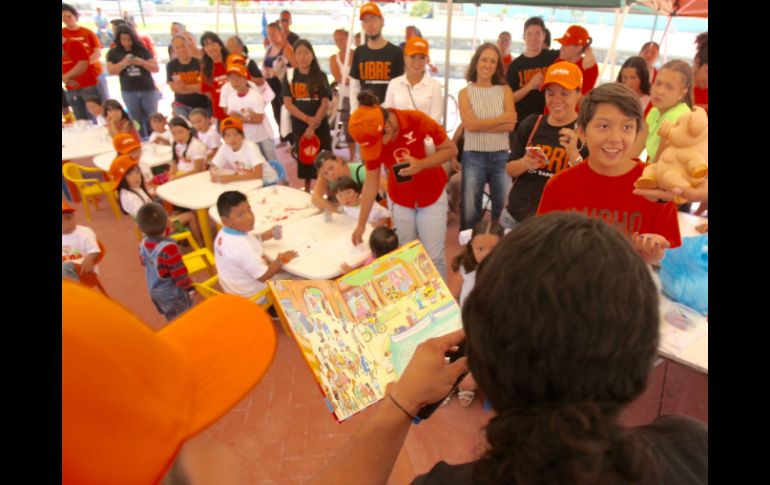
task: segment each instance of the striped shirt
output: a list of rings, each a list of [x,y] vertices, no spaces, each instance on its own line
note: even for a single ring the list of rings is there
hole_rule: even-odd
[[[480,120],[492,119],[504,114],[504,85],[496,85],[489,87],[479,87],[470,83],[467,87],[467,94],[475,115]],[[493,152],[509,150],[510,146],[507,132],[492,133],[488,132],[478,132],[465,130],[465,138],[464,151]]]
[[[158,257],[157,266],[158,273],[161,278],[172,278],[178,287],[188,291],[193,289],[192,282],[189,277],[188,271],[183,262],[181,253],[177,244],[168,244],[163,249]],[[165,238],[155,238],[145,237],[142,242],[144,246],[148,251],[152,252],[158,243],[163,241]]]

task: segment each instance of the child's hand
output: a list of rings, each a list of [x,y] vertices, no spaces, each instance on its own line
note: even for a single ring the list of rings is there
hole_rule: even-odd
[[[273,239],[273,230],[272,228],[264,232],[260,233],[260,239],[263,241],[267,241],[271,239]]]
[[[670,247],[670,243],[663,236],[656,234],[642,234],[634,233],[632,236],[632,242],[636,250],[640,254],[647,264],[653,265],[658,264],[665,254],[665,249]]]
[[[90,259],[92,258],[86,258],[83,262],[81,266],[80,273],[78,273],[82,276],[88,274],[93,273],[94,269],[94,262]]]
[[[278,260],[282,263],[287,263],[292,260],[294,259],[298,256],[297,252],[293,250],[289,250],[279,254],[278,256]]]
[[[353,268],[346,263],[343,262],[340,266],[340,267],[343,272],[343,273],[347,273],[353,270]]]

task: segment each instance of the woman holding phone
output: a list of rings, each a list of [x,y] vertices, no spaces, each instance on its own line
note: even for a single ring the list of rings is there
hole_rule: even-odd
[[[581,161],[588,153],[585,147],[579,148],[575,126],[578,115],[575,108],[581,96],[582,74],[578,66],[572,63],[564,61],[553,64],[547,69],[542,87],[544,91],[548,115],[530,115],[521,122],[514,134],[511,150],[510,159],[506,165],[506,173],[514,179],[508,198],[508,205],[501,218],[501,225],[510,228],[535,214],[546,183],[555,174]]]
[[[380,106],[376,95],[365,90],[358,94],[359,108],[350,116],[349,129],[352,136],[361,146],[361,154],[367,169],[362,195],[361,211],[358,224],[352,235],[353,244],[361,244],[367,220],[379,186],[381,165],[385,166],[388,179],[388,199],[394,225],[400,240],[405,243],[417,239],[421,241],[441,276],[446,278],[446,267],[444,249],[446,236],[448,203],[445,189],[447,177],[441,165],[456,156],[457,148],[440,125],[426,114],[412,110],[385,109]],[[436,147],[435,153],[426,156],[424,139],[428,136],[432,138]]]

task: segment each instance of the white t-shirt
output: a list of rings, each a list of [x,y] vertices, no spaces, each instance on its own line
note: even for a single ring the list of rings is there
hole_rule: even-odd
[[[262,257],[263,252],[261,243],[257,238],[249,234],[236,232],[228,228],[223,228],[217,235],[214,242],[215,254],[215,260],[220,284],[225,292],[246,297],[252,296],[265,288],[265,283],[257,280],[267,272],[268,266]]]
[[[420,82],[413,86],[410,85],[405,74],[392,79],[388,86],[384,102],[382,103],[382,107],[408,110],[418,110],[428,115],[436,121],[440,123],[443,112],[443,97],[439,81],[433,78],[426,72]]]
[[[368,223],[375,223],[391,217],[389,210],[378,203],[374,203],[367,220]],[[340,207],[344,213],[358,220],[361,210],[361,206],[350,207],[341,205]]]
[[[146,195],[144,191],[138,190],[135,192],[124,189],[119,189],[119,201],[121,206],[129,215],[135,219],[138,211],[143,205],[153,201],[150,197]]]
[[[206,132],[198,132],[198,138],[203,142],[206,147],[208,152],[215,152],[222,144],[222,140],[221,136],[214,125],[213,123]]]
[[[150,134],[149,138],[149,142],[151,143],[155,142],[158,138],[162,138],[165,139],[170,145],[172,142],[172,136],[171,132],[168,129],[161,133],[159,133],[154,131]]]
[[[259,165],[262,165],[263,175],[262,177],[263,183],[268,184],[277,181],[277,175],[274,169],[267,163],[257,145],[248,139],[244,139],[239,151],[234,151],[228,144],[222,144],[210,163],[220,169],[226,169],[233,170],[239,174],[246,173]]]
[[[258,114],[262,114],[263,118],[262,122],[258,124],[243,122],[244,135],[247,139],[257,143],[264,140],[274,138],[273,132],[268,119],[265,115],[265,109],[266,103],[263,97],[258,90],[253,88],[248,90],[246,94],[242,96],[235,92],[229,96],[225,109],[226,113],[237,112],[243,115],[247,109],[250,109]]]
[[[196,138],[192,138],[188,149],[188,144],[176,144],[175,150],[177,155],[177,169],[182,172],[191,172],[195,167],[194,160],[202,159],[204,169],[206,165],[207,150],[203,142]]]
[[[98,245],[96,236],[94,232],[91,228],[85,226],[77,225],[74,231],[69,234],[62,234],[62,262],[72,262],[78,264],[82,264],[86,256],[93,253],[100,253],[100,249]]]
[[[463,279],[460,296],[459,302],[461,307],[463,306],[465,300],[475,285],[476,270],[466,273],[465,269],[461,265],[460,270],[460,274]]]
[[[258,90],[267,104],[275,98],[275,94],[266,82],[261,87],[256,85],[253,81],[247,81],[248,87]],[[226,108],[230,95],[235,94],[235,90],[228,81],[221,87],[219,106],[222,108]]]

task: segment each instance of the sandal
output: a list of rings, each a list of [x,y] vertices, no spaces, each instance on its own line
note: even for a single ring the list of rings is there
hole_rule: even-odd
[[[457,393],[459,402],[462,407],[468,407],[473,401],[476,393],[472,390],[462,390],[458,389]]]

